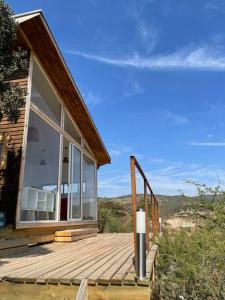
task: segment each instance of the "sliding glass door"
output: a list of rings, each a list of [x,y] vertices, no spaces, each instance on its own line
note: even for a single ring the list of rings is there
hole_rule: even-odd
[[[71,143],[64,137],[63,142],[62,168],[61,185],[61,194],[60,221],[66,221],[78,219],[81,219],[81,152]]]
[[[97,202],[96,204],[95,184],[95,165],[94,161],[84,154],[83,157],[83,185],[82,183],[83,189],[82,193],[83,209],[83,220],[96,220],[96,208]]]
[[[71,166],[70,171],[71,169],[70,175],[71,173],[70,179],[71,177],[70,200],[70,219],[81,219],[81,152],[73,145],[71,145]]]

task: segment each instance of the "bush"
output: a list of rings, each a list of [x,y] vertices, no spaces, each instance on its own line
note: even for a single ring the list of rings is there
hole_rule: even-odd
[[[159,242],[160,248],[160,257],[157,269],[158,287],[159,287],[161,299],[225,299],[225,245],[224,241],[225,233],[225,216],[224,193],[219,193],[216,198],[210,198],[205,186],[201,186],[201,202],[198,209],[203,209],[210,210],[211,214],[202,224],[194,230],[185,230],[173,231],[165,230]]]
[[[98,201],[98,222],[99,232],[103,233],[104,232],[110,232],[108,233],[117,232],[132,232],[133,230],[132,223],[132,219],[125,209],[124,206],[120,205],[120,204],[109,201]]]

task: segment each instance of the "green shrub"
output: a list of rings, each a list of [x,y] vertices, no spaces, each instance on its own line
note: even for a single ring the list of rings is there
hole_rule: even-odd
[[[104,232],[110,232],[108,233],[117,232],[131,232],[133,231],[132,222],[132,216],[125,210],[124,206],[121,205],[117,203],[110,201],[98,201],[98,222],[99,232],[103,233]]]
[[[157,269],[158,286],[160,291],[160,299],[225,299],[225,215],[224,194],[220,193],[219,197],[213,199],[209,197],[204,185],[201,191],[202,200],[198,209],[204,209],[211,212],[206,220],[203,221],[202,225],[191,231],[182,229],[177,231],[165,230],[159,242],[160,250],[160,257]]]

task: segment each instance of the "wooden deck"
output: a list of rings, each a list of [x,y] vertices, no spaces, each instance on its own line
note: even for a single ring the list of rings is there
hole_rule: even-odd
[[[31,247],[27,249],[15,250],[8,253],[0,254],[0,280],[3,281],[5,280],[17,283],[57,284],[79,285],[84,278],[88,279],[88,285],[127,285],[136,286],[134,285],[149,286],[149,280],[135,282],[133,261],[134,255],[133,234],[117,234],[100,234],[94,237],[70,243],[54,243]],[[150,264],[151,260],[151,250],[147,258],[147,268],[148,276],[150,277],[151,268]]]

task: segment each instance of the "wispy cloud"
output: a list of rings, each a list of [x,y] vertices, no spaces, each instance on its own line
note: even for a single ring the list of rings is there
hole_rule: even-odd
[[[161,113],[161,118],[159,118],[159,127],[171,127],[180,125],[184,125],[188,123],[188,119],[187,117],[182,115],[176,114],[170,111],[165,111]]]
[[[159,33],[155,26],[150,22],[149,21],[150,18],[147,19],[144,17],[146,8],[146,3],[150,2],[154,2],[152,1],[141,1],[137,2],[135,1],[131,2],[130,0],[129,5],[126,5],[125,10],[125,14],[134,21],[136,31],[137,35],[136,37],[137,39],[140,43],[143,49],[146,53],[150,53],[155,47],[158,44],[159,40]]]
[[[224,15],[225,11],[225,5],[224,1],[208,1],[210,2],[206,2],[203,7],[206,11],[213,12],[218,14],[219,13],[223,13]]]
[[[195,146],[199,146],[214,147],[225,147],[225,142],[202,142],[194,141],[196,142],[192,142],[188,145]]]
[[[166,161],[162,158],[154,158],[150,160],[150,161],[154,163],[161,164],[165,162]]]
[[[131,67],[140,69],[155,70],[197,70],[220,71],[225,71],[225,55],[223,49],[219,47],[214,47],[205,45],[200,47],[195,48],[191,47],[187,47],[170,54],[163,54],[155,56],[144,57],[136,53],[127,57],[110,57],[92,54],[88,54],[88,53],[70,50],[65,50],[65,52],[102,63],[119,67]]]
[[[138,25],[138,31],[140,32],[140,36],[143,42],[144,48],[145,48],[147,53],[149,53],[155,48],[159,41],[159,34],[157,30],[151,25],[146,25],[143,20],[139,20]]]
[[[133,151],[132,147],[128,146],[114,145],[113,145],[109,151],[109,152],[112,157],[116,157],[120,156],[124,154],[131,154],[132,150]]]
[[[209,2],[204,5],[204,9],[209,10],[219,10],[219,6],[214,3],[210,2]]]
[[[136,95],[140,95],[144,93],[144,89],[137,78],[134,78],[133,75],[130,74],[128,78],[129,79],[125,81],[125,88],[123,92],[123,95],[126,97],[130,97]]]
[[[88,92],[83,92],[82,94],[85,102],[88,104],[98,104],[101,100],[101,98],[99,94],[95,94],[91,91],[86,91]]]

